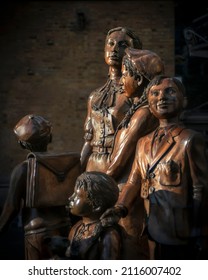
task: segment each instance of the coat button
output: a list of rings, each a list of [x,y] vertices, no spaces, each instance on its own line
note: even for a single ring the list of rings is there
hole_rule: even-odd
[[[152,185],[149,189],[149,194],[153,193],[155,190],[155,189]]]
[[[155,176],[155,174],[154,173],[150,173],[149,176],[149,178],[154,178]]]

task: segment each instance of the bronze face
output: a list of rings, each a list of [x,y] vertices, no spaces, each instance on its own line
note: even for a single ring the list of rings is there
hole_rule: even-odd
[[[175,84],[170,78],[166,78],[162,80],[162,81],[159,85],[155,85],[151,87],[149,91],[147,96],[149,104],[150,109],[154,116],[158,118],[158,119],[171,118],[177,116],[181,109],[183,105],[183,96],[176,85]]]
[[[130,98],[131,96],[132,98],[138,88],[138,84],[137,81],[134,76],[130,75],[129,71],[128,70],[124,64],[122,66],[122,76],[121,80],[124,90],[125,95]]]
[[[117,66],[121,67],[122,59],[125,53],[124,52],[127,46],[132,46],[133,42],[132,43],[132,38],[129,37],[125,32],[121,31],[116,31],[112,33],[108,36],[108,37],[105,44],[105,61],[107,65],[112,66]]]
[[[69,204],[70,212],[75,215],[77,216],[86,217],[91,213],[92,213],[93,209],[92,204],[88,197],[87,192],[82,188],[77,188],[75,187],[73,195],[69,198]]]

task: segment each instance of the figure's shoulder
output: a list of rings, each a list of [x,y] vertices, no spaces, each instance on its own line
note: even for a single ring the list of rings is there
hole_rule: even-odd
[[[153,128],[151,130],[157,127],[158,126],[158,119],[156,119],[150,111],[148,106],[146,105],[144,105],[137,109],[132,116],[131,121],[133,122],[142,123],[146,123],[147,125],[151,125],[156,123],[157,125],[153,125]]]
[[[20,186],[20,185],[24,186],[26,184],[27,176],[27,172],[28,166],[27,161],[24,161],[16,165],[12,171],[10,178],[10,185],[16,186]]]
[[[13,170],[12,169],[12,174],[13,176],[19,174],[19,175],[24,174],[25,174],[26,171],[27,173],[28,163],[26,159],[25,161],[21,162],[15,166]]]
[[[184,138],[188,140],[189,138],[189,140],[196,139],[204,139],[204,135],[200,132],[196,130],[189,128],[188,128],[183,125],[180,125],[172,132],[181,138]]]
[[[181,132],[178,138],[179,139],[185,143],[187,147],[194,147],[195,145],[196,149],[198,147],[205,147],[206,145],[206,141],[205,137],[202,133],[202,132],[188,128],[185,127]]]
[[[101,232],[101,236],[103,236],[103,238],[108,238],[112,239],[116,238],[117,239],[121,239],[124,235],[124,231],[123,226],[122,228],[119,224],[115,224],[107,227],[103,227]]]
[[[96,87],[94,90],[93,89],[89,95],[89,99],[92,99],[93,97],[98,95],[102,93],[101,92],[104,86],[98,86],[100,87]]]

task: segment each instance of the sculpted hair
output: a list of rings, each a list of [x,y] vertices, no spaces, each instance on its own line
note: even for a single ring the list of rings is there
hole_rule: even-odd
[[[93,208],[98,208],[96,207],[101,206],[102,211],[105,211],[106,209],[114,206],[118,199],[119,193],[119,189],[117,184],[113,178],[104,173],[95,171],[90,171],[92,172],[85,172],[80,175],[77,179],[75,188],[76,187],[77,189],[81,188],[83,189],[87,192],[87,196],[91,202],[93,206]]]
[[[136,70],[131,61],[127,56],[124,56],[123,61],[123,63],[128,71],[130,76],[135,78],[135,81],[139,76],[137,70]]]
[[[114,32],[121,31],[127,34],[133,41],[133,47],[137,49],[142,49],[142,42],[139,37],[139,36],[136,35],[134,31],[129,28],[125,27],[115,27],[117,28],[110,29],[107,34],[106,39],[107,40],[111,33],[112,34]]]
[[[164,79],[168,79],[172,80],[179,90],[183,95],[185,98],[186,96],[186,90],[183,84],[178,78],[174,77],[172,77],[164,75],[158,75],[152,79],[148,85],[146,89],[146,95],[148,95],[148,93],[151,87],[157,85],[161,84],[161,83]]]

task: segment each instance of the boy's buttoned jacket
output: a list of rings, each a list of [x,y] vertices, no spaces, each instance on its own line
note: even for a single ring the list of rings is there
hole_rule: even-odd
[[[147,221],[148,231],[155,241],[165,244],[183,244],[187,243],[190,237],[198,234],[197,230],[202,227],[204,211],[208,212],[205,207],[208,184],[208,168],[204,138],[200,133],[180,126],[173,126],[163,138],[154,155],[153,154],[154,136],[156,131],[145,136],[138,141],[135,158],[130,176],[127,184],[137,184],[141,181],[141,197],[144,198],[144,202],[147,213]],[[202,208],[198,213],[200,204]]]

